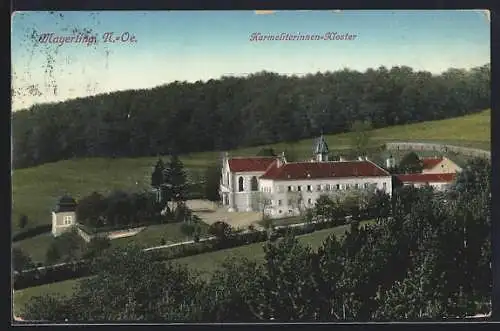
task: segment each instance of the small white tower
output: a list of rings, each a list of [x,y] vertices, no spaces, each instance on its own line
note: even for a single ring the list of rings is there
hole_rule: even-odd
[[[61,197],[58,202],[52,213],[52,232],[53,236],[57,236],[66,231],[76,224],[76,210],[77,202],[71,197],[66,195]]]
[[[386,159],[386,168],[389,169],[393,169],[395,166],[395,160],[393,156],[391,155],[390,154],[389,158]]]

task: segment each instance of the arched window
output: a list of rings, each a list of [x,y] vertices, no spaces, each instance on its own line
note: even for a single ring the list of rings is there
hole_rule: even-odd
[[[256,176],[253,176],[251,179],[251,190],[253,191],[257,191],[258,189],[258,182]]]
[[[241,192],[244,190],[243,179],[244,181],[243,177],[240,176],[238,180],[238,191]]]

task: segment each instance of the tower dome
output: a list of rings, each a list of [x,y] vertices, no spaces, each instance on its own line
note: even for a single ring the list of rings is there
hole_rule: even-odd
[[[54,211],[56,212],[60,212],[75,211],[77,205],[76,201],[72,197],[68,195],[63,195],[58,201],[55,207]]]

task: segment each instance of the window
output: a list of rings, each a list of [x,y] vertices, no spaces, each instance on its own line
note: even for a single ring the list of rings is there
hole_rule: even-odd
[[[330,184],[326,184],[325,186],[325,190],[328,191],[330,190]]]
[[[383,189],[386,190],[387,188],[387,184],[385,181],[383,184]]]
[[[301,191],[301,186],[297,186],[297,191],[301,192],[299,191]]]
[[[280,215],[282,212],[282,210],[279,210]]]
[[[292,200],[290,199],[288,199],[288,205],[291,206],[292,204]]]
[[[312,188],[311,185],[307,185],[307,190],[308,192],[312,192]]]
[[[358,189],[359,188],[359,184],[355,184],[355,189]]]
[[[321,191],[321,184],[318,184],[316,189],[317,191]]]
[[[350,185],[348,184],[345,185],[346,190],[350,188]]]
[[[281,206],[282,204],[282,200],[278,200],[278,206]]]
[[[308,204],[311,205],[312,203],[312,201],[310,197],[308,200]]]
[[[241,192],[244,190],[244,186],[243,184],[244,180],[243,177],[240,176],[238,180],[238,191]]]
[[[364,187],[366,190],[369,186],[369,183],[364,183]]]
[[[253,176],[251,179],[251,190],[253,191],[257,191],[258,189],[258,182],[256,176]]]
[[[288,186],[288,191],[291,192],[292,190],[292,186]]]
[[[64,216],[63,223],[64,225],[68,225],[72,223],[72,216]]]
[[[229,186],[229,177],[230,175],[228,171],[226,174],[226,186]]]
[[[341,189],[341,185],[339,184],[337,184],[336,187],[337,190],[340,190]]]

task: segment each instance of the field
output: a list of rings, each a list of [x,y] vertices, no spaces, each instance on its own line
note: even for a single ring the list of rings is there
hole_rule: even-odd
[[[227,257],[234,256],[238,256],[245,257],[249,259],[261,260],[264,258],[263,243],[257,243],[224,250],[223,250],[172,260],[178,263],[187,265],[191,269],[199,272],[201,277],[207,277],[218,268],[219,264],[224,261]],[[15,307],[16,313],[20,314],[20,309],[31,297],[40,295],[55,294],[67,295],[71,294],[74,286],[78,286],[81,279],[75,279],[61,282],[33,287],[17,291],[14,294]],[[314,249],[318,248],[326,238],[333,234],[336,236],[343,236],[348,229],[348,226],[343,225],[334,228],[317,231],[313,233],[300,236],[297,237],[301,243],[309,245]],[[361,224],[366,224],[374,221],[366,221]]]

